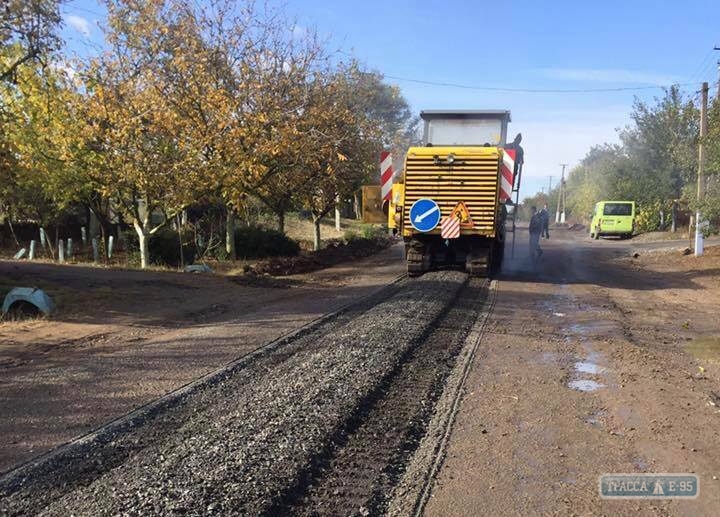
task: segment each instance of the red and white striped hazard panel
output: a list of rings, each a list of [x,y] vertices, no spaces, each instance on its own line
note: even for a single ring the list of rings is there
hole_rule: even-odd
[[[392,179],[393,175],[392,158],[391,152],[383,151],[380,156],[381,196],[383,201],[390,200],[392,189]]]
[[[503,158],[501,168],[501,177],[500,194],[499,196],[501,203],[511,199],[514,180],[515,161],[516,155],[516,150],[512,149],[503,149]]]
[[[460,224],[461,222],[459,218],[454,216],[444,217],[441,223],[441,237],[445,239],[454,239],[460,237]]]

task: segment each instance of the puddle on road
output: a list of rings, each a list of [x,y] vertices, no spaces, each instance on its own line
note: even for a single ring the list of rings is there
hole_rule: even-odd
[[[715,362],[720,362],[720,337],[716,336],[706,336],[695,339],[687,344],[686,350],[694,356],[699,359],[709,360]]]
[[[615,328],[613,322],[607,321],[599,321],[595,320],[582,323],[575,323],[568,326],[568,330],[572,333],[583,336],[604,331],[611,331]]]
[[[593,392],[606,386],[606,385],[595,380],[586,378],[587,377],[595,377],[604,375],[608,373],[608,368],[599,365],[604,362],[602,354],[592,349],[589,343],[584,342],[584,346],[587,354],[583,361],[575,361],[574,366],[575,375],[566,385],[571,389],[582,392]]]
[[[582,379],[572,380],[573,381],[568,382],[568,387],[575,390],[583,392],[592,392],[604,387],[606,386],[593,380]]]
[[[602,373],[606,369],[592,362],[587,361],[575,362],[575,370],[580,373],[584,373],[596,375]]]

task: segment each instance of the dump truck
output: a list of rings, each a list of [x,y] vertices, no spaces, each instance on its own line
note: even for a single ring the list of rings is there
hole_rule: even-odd
[[[510,212],[514,231],[514,211],[523,157],[520,133],[510,144],[506,142],[510,112],[506,110],[481,111],[422,111],[421,118],[424,122],[422,145],[408,148],[402,173],[393,185],[391,198],[388,207],[388,225],[404,239],[408,274],[413,277],[438,267],[462,265],[473,276],[485,276],[499,269],[503,259],[507,219]]]

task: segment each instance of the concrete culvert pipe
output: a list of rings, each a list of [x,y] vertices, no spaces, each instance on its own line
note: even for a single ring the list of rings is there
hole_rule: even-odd
[[[49,315],[54,311],[55,306],[52,300],[42,289],[23,287],[18,287],[13,289],[5,296],[2,308],[2,314],[7,315],[9,314],[15,317],[23,317],[43,315]]]

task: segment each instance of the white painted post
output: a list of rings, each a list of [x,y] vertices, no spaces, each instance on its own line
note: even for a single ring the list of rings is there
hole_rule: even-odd
[[[341,196],[337,195],[335,201],[335,230],[338,232],[342,231],[341,230],[341,223],[340,202],[340,197]]]
[[[112,257],[113,252],[114,236],[110,235],[108,241],[108,246],[107,255],[108,259],[111,259]]]
[[[31,239],[30,244],[29,260],[34,260],[35,256],[36,241]]]
[[[93,238],[91,242],[92,243],[93,255],[93,259],[95,264],[99,264],[99,255],[98,242],[97,238]]]
[[[707,119],[709,86],[707,82],[703,82],[701,91],[702,93],[700,117],[700,137],[698,147],[698,173],[697,200],[699,206],[704,199],[705,195],[704,172],[705,159],[704,140],[707,134]],[[703,255],[704,251],[704,236],[703,232],[706,225],[699,207],[698,208],[695,219],[695,246],[694,255],[697,257]]]
[[[24,256],[26,252],[26,248],[22,248],[12,257],[16,260],[17,260],[21,259]]]
[[[704,251],[704,241],[703,226],[700,222],[702,216],[699,210],[696,215],[695,237],[694,248],[695,248],[694,253],[695,257],[703,255]]]
[[[65,252],[64,241],[61,239],[59,239],[57,244],[58,246],[58,259],[59,263],[64,263],[65,261]]]
[[[72,258],[73,254],[73,243],[72,238],[68,238],[67,241],[67,256],[68,258]]]
[[[44,228],[41,227],[39,231],[40,235],[40,240],[42,248],[45,249],[46,247],[46,234]]]
[[[81,237],[82,245],[85,246],[87,245],[87,231],[85,226],[81,227]]]

